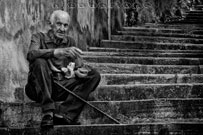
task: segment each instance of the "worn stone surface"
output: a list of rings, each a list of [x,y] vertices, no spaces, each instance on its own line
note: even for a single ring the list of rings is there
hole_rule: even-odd
[[[146,32],[146,33],[150,32],[154,32],[167,33],[186,33],[191,31],[193,31],[189,29],[175,28],[159,28],[161,27],[153,28],[147,28],[144,26],[138,26],[134,27],[124,27],[122,31],[119,31],[119,33],[125,32],[123,34],[127,33],[128,32],[136,33],[137,32]]]
[[[187,84],[147,84],[121,85],[103,85],[99,87],[96,91],[91,94],[90,95],[89,100],[102,101],[112,101],[131,100],[137,100],[148,99],[167,98],[202,98],[203,96],[203,85],[201,84],[189,84],[185,83]]]
[[[162,49],[169,50],[202,50],[203,46],[198,44],[191,44],[175,43],[166,43],[152,42],[154,43],[148,42],[141,42],[125,41],[120,41],[110,40],[112,41],[107,40],[103,40],[101,46],[101,47],[110,48],[118,48],[122,49],[120,48],[127,49],[149,49],[160,50],[158,49],[164,50]]]
[[[116,74],[120,73],[121,74],[126,73],[133,74],[131,73],[138,74],[189,74],[193,73],[197,74],[199,71],[199,66],[190,65],[192,66],[184,65],[150,65],[132,64],[126,64],[108,63],[89,63],[89,65],[94,66],[99,72],[104,73],[109,73]]]
[[[160,99],[127,101],[94,101],[89,103],[91,103],[99,108],[119,121],[124,124],[126,123],[131,124],[147,122],[199,122],[203,121],[202,116],[202,108],[203,104],[202,99],[190,99],[184,98],[186,99],[180,99],[177,98],[173,99]],[[32,103],[25,103],[27,104],[19,103],[2,103],[0,107],[3,113],[2,114],[3,120],[5,124],[10,127],[27,127],[39,125],[41,118],[41,110],[39,106]],[[94,110],[88,106],[86,106],[80,117],[79,121],[83,124],[102,124],[112,123],[112,121],[103,115]]]
[[[158,49],[160,50],[148,49],[136,49],[130,48],[132,49],[122,48],[110,48],[94,47],[89,47],[89,52],[84,52],[91,55],[93,52],[96,55],[100,54],[100,52],[107,53],[107,54],[111,53],[113,54],[122,53],[120,54],[125,53],[123,54],[127,53],[134,53],[136,56],[136,53],[144,53],[142,54],[146,53],[146,55],[150,54],[151,53],[156,56],[161,56],[158,54],[171,54],[171,57],[173,57],[173,55],[179,54],[183,54],[187,55],[187,54],[191,55],[196,54],[202,54],[203,51],[201,50],[188,50],[190,49],[184,50],[167,50],[167,53],[166,50]],[[129,54],[125,54],[127,55]],[[189,57],[188,55],[187,57]],[[96,54],[97,53],[99,54]]]
[[[117,53],[115,49],[115,52],[111,52],[114,50],[109,50],[106,52],[104,52],[104,50],[99,50],[99,48],[97,53],[96,51],[95,53],[96,50],[92,52],[85,52],[83,53],[87,56],[116,56],[122,57],[121,56],[138,57],[174,57],[183,58],[181,57],[188,58],[196,58],[203,57],[203,53],[197,51],[185,52],[169,52],[153,51],[155,52],[151,51],[139,51],[139,50],[136,52],[131,51],[127,52],[127,50],[125,51],[119,51],[118,49]],[[102,52],[98,52],[100,51],[102,51]]]
[[[111,125],[107,124],[105,125],[97,125],[77,126],[58,126],[53,128],[55,129],[51,130],[48,130],[45,132],[40,131],[40,128],[36,127],[37,128],[18,128],[20,129],[13,128],[9,129],[5,128],[0,128],[0,131],[1,135],[7,135],[13,133],[16,135],[37,135],[45,133],[51,135],[64,135],[68,134],[75,135],[81,134],[80,135],[108,135],[135,135],[140,134],[144,135],[163,134],[171,134],[178,135],[185,134],[200,135],[202,131],[202,123],[195,124],[193,123],[175,123],[171,122],[171,123],[164,124],[166,123],[149,123],[139,124],[129,125],[125,124],[121,125]]]
[[[39,123],[41,120],[41,109],[38,104],[32,103],[1,103],[0,108],[2,112],[1,117],[3,118],[2,120],[4,123],[3,127],[4,126],[15,127],[22,127],[39,124]]]
[[[174,28],[177,29],[178,28],[191,30],[198,29],[202,29],[203,25],[201,24],[196,25],[186,24],[173,24],[167,23],[169,24],[155,23],[147,23],[143,26],[146,28],[168,28],[166,29],[170,28]]]
[[[167,34],[167,32],[156,30],[158,31],[153,31],[149,32],[145,31],[120,31],[117,33],[120,35],[127,35],[142,36],[146,36],[157,37],[161,37],[176,38],[174,37],[179,38],[197,38],[201,39],[203,36],[202,34],[193,34],[197,31],[195,30],[186,29],[186,32],[184,33],[180,33],[168,32]]]
[[[89,100],[94,100],[98,101],[102,100],[102,101],[106,100],[110,101],[111,100],[135,100],[140,99],[163,98],[188,98],[201,97],[203,96],[202,87],[203,76],[198,74],[197,75],[193,74],[194,75],[188,74],[102,74],[101,82],[100,82],[99,86],[96,91],[91,94]],[[15,97],[18,102],[24,102],[26,98],[26,96],[24,96],[24,88],[17,88],[15,92]]]
[[[203,93],[202,89],[203,87],[202,83],[176,83],[160,84],[153,84],[153,82],[148,83],[144,84],[137,82],[131,82],[128,84],[122,85],[123,81],[122,83],[121,81],[120,84],[114,85],[105,85],[105,80],[102,80],[99,87],[92,93],[90,95],[88,100],[93,101],[98,101],[125,100],[135,100],[146,99],[167,98],[201,98],[203,97]],[[17,93],[18,91],[16,93],[22,97],[20,98],[16,97],[17,100],[22,103],[27,97],[23,95],[25,94],[20,92],[21,93]],[[119,83],[120,82],[116,82],[117,83]]]
[[[192,84],[193,83],[203,83],[203,75],[201,74],[102,74],[102,79],[100,83],[100,85],[121,85],[144,84],[165,84],[188,83]]]
[[[188,38],[172,37],[164,37],[158,36],[160,37],[156,36],[157,37],[149,36],[139,36],[139,32],[137,36],[133,35],[129,35],[128,33],[124,35],[112,35],[112,40],[128,41],[145,42],[152,42],[167,43],[167,42],[174,43],[186,43],[201,44],[203,41],[202,39],[198,38]]]
[[[150,57],[131,57],[125,56],[121,57],[117,56],[101,56],[103,57],[97,56],[83,56],[84,60],[88,61],[86,62],[104,63],[117,63],[134,64],[151,65],[196,65],[203,64],[203,58],[177,58],[171,57],[173,58]]]
[[[115,101],[105,102],[107,101],[99,102],[92,102],[93,104],[97,106],[102,110],[106,112],[110,115],[118,120],[122,123],[130,123],[132,124],[142,122],[170,122],[174,121],[178,122],[182,121],[198,121],[202,121],[202,100],[200,99],[181,99],[175,98],[177,99],[163,99],[147,100],[127,101],[123,102],[119,101]],[[104,117],[99,113],[87,107],[83,112],[81,116],[82,120],[86,120],[84,118],[89,119],[83,123],[89,124],[92,123],[107,123],[110,121],[109,119]]]

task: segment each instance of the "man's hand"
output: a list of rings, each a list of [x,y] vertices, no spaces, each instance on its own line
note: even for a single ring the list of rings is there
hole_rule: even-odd
[[[58,58],[61,57],[65,57],[63,56],[67,57],[70,57],[74,59],[79,58],[77,57],[81,57],[81,55],[83,55],[82,51],[78,48],[74,47],[71,47],[67,48],[63,48],[55,49],[54,52],[54,56]]]
[[[89,71],[87,69],[83,68],[79,68],[75,71],[75,75],[80,78],[82,78],[86,77]]]
[[[81,56],[82,55],[83,55],[82,49],[81,51],[79,48],[75,47],[71,47],[70,46],[69,51],[74,57],[75,55],[75,58],[80,58]]]

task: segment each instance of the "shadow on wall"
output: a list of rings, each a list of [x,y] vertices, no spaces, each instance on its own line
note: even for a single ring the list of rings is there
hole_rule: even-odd
[[[75,0],[70,0],[68,4],[69,5],[67,9],[67,11],[71,14],[72,20],[71,27],[69,33],[76,41],[78,43],[78,47],[82,49],[83,50],[88,50],[89,45],[90,46],[99,46],[100,44],[101,39],[107,39],[108,37],[108,28],[107,23],[108,19],[107,14],[107,7],[105,6],[101,7],[101,5],[107,5],[107,1],[105,0],[94,0],[94,2],[89,0],[81,0],[73,1]]]
[[[95,16],[94,23],[95,21],[94,28],[95,29],[94,34],[95,36],[93,40],[93,44],[96,46],[100,46],[101,40],[104,39],[108,39],[108,16],[107,1],[97,0],[96,1],[98,5],[95,9]],[[104,5],[106,6],[102,6],[102,5],[103,4]],[[102,4],[100,4],[98,3],[102,3]],[[104,7],[106,8],[101,8]]]
[[[111,7],[112,7],[111,10],[111,28],[112,34],[116,34],[118,32],[116,31],[122,30],[122,28],[124,25],[124,16],[125,18],[124,13],[124,9],[122,5],[122,3],[120,3],[120,0],[115,0],[117,1],[114,1]]]

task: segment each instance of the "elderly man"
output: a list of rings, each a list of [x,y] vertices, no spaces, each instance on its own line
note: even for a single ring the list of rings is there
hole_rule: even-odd
[[[85,104],[54,83],[56,81],[65,87],[84,99],[87,99],[90,93],[95,90],[98,85],[100,81],[100,74],[96,70],[89,66],[83,64],[81,56],[82,55],[82,51],[76,47],[76,43],[71,37],[67,36],[67,32],[70,24],[70,17],[68,13],[60,10],[55,10],[52,14],[50,18],[51,25],[51,29],[46,33],[37,33],[32,36],[31,42],[27,56],[29,62],[30,72],[29,70],[28,81],[25,90],[26,94],[30,99],[35,101],[41,104],[42,110],[43,115],[41,123],[41,127],[53,127],[53,125],[65,124],[66,125],[77,124],[76,121],[82,110]],[[63,101],[59,104],[55,104],[56,101]]]

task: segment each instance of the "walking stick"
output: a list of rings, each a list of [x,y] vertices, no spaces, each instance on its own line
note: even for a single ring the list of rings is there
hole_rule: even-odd
[[[54,81],[56,84],[65,90],[70,94],[77,98],[78,99],[87,104],[91,107],[96,110],[102,114],[106,116],[117,124],[121,124],[121,123],[106,113],[96,107],[88,102],[89,101],[84,100],[84,99],[77,95],[73,92],[69,90],[56,81]]]

